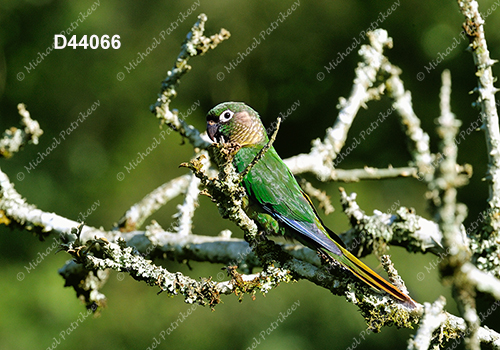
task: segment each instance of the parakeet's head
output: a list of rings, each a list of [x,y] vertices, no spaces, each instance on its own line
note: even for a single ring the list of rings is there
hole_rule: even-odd
[[[207,115],[207,131],[208,135],[212,141],[222,143],[235,142],[242,146],[267,143],[268,139],[266,131],[257,112],[245,104],[240,102],[226,102],[218,105],[209,111]]]

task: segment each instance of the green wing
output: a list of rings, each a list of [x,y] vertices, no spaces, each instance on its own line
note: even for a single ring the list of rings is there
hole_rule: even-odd
[[[313,249],[324,248],[337,255],[343,256],[339,246],[344,247],[343,243],[338,236],[323,225],[307,195],[301,189],[293,175],[272,146],[261,160],[255,165],[243,180],[243,184],[251,199],[259,204],[263,210],[292,229],[293,238]],[[235,158],[235,164],[239,172],[243,171],[248,164],[253,160],[256,154],[260,151],[259,147],[251,146],[240,149]]]
[[[300,187],[292,174],[286,165],[281,159],[273,147],[271,147],[260,161],[258,161],[244,179],[243,184],[250,197],[266,209],[274,214],[294,220],[312,223],[316,223],[317,218],[314,209],[304,196]],[[239,150],[235,157],[235,162],[238,172],[243,171],[256,155],[260,151],[261,147],[247,146]]]

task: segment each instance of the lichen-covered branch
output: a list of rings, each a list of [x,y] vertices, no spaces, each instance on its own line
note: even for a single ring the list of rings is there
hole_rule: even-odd
[[[413,109],[411,93],[404,88],[404,84],[400,77],[402,72],[400,68],[395,66],[386,59],[381,67],[381,75],[389,76],[385,82],[385,87],[389,97],[393,99],[393,108],[397,111],[400,118],[400,123],[408,139],[408,146],[414,162],[421,174],[428,175],[433,169],[431,165],[433,158],[430,152],[429,136],[421,127],[420,120]]]
[[[470,42],[468,48],[472,54],[476,70],[476,76],[478,80],[478,86],[474,90],[478,95],[476,106],[480,109],[483,123],[481,128],[485,133],[486,146],[488,157],[488,168],[485,178],[489,186],[488,208],[485,212],[486,219],[481,227],[471,235],[473,254],[472,260],[482,270],[489,271],[500,280],[500,264],[498,260],[498,255],[500,244],[500,133],[497,106],[495,102],[495,95],[499,90],[493,85],[497,78],[493,74],[492,65],[496,63],[496,60],[491,59],[485,36],[484,20],[481,15],[477,1],[467,0],[458,2],[461,11],[465,18],[463,25],[464,31]]]
[[[470,285],[461,271],[461,267],[470,260],[471,253],[462,223],[466,216],[467,210],[463,204],[457,203],[457,188],[466,184],[468,179],[464,175],[458,174],[457,155],[457,149],[455,139],[461,124],[454,116],[449,105],[451,90],[451,78],[449,72],[445,71],[442,76],[441,103],[441,115],[438,119],[438,133],[442,140],[439,145],[440,151],[444,156],[443,160],[437,166],[433,180],[429,182],[429,197],[433,206],[437,222],[443,234],[443,245],[447,253],[440,265],[444,278],[451,277],[453,284],[454,296],[468,327],[469,333],[465,338],[466,349],[480,350],[480,343],[477,334],[480,324],[476,309],[474,286]]]
[[[434,337],[433,333],[444,324],[447,319],[446,315],[443,311],[446,301],[444,297],[441,297],[432,304],[428,303],[424,303],[424,314],[420,321],[418,330],[414,338],[409,341],[408,350],[424,350],[429,349],[432,341]]]
[[[178,234],[183,235],[189,235],[192,231],[192,221],[195,211],[195,210],[198,205],[198,200],[200,180],[193,175],[191,175],[188,186],[186,190],[185,196],[183,204],[178,206],[178,212],[173,216],[178,219],[178,224],[176,230]]]
[[[38,139],[43,133],[38,122],[32,119],[24,104],[21,103],[17,105],[19,114],[22,118],[21,123],[22,128],[12,127],[4,131],[3,136],[0,140],[0,157],[9,158],[15,153],[19,151],[22,147],[28,143],[38,144]]]
[[[314,173],[321,181],[358,181],[362,179],[376,179],[428,175],[432,169],[431,164],[433,157],[430,152],[428,134],[423,131],[420,125],[420,121],[413,110],[410,92],[405,89],[402,81],[399,76],[402,72],[399,68],[391,64],[383,52],[385,48],[392,48],[392,40],[385,30],[379,29],[369,33],[370,45],[363,45],[359,53],[362,58],[356,69],[354,82],[350,97],[339,101],[340,112],[332,128],[327,129],[327,133],[322,142],[318,139],[313,141],[313,146],[309,154],[302,154],[283,160],[294,174],[309,172]],[[343,160],[356,146],[356,140],[342,152],[346,142],[348,133],[359,109],[372,100],[378,100],[385,91],[394,100],[393,109],[382,115],[373,123],[383,122],[394,110],[398,112],[402,128],[408,137],[410,150],[416,167],[377,169],[366,167],[362,169],[345,170],[336,168]],[[384,80],[382,84],[378,82],[381,76]],[[363,139],[366,133],[362,135]]]
[[[90,270],[86,269],[83,265],[78,263],[73,260],[68,260],[64,266],[57,271],[65,280],[64,287],[72,287],[75,291],[79,299],[86,305],[87,309],[91,309],[95,312],[99,313],[100,309],[106,306],[106,297],[100,291],[109,278],[109,270],[94,269]]]
[[[484,25],[484,21],[479,11],[479,6],[476,0],[458,0],[458,4],[461,11],[465,18],[463,26],[466,34],[470,41],[469,48],[473,56],[478,82],[478,86],[475,90],[478,94],[477,104],[480,108],[482,113],[486,140],[488,159],[488,170],[487,179],[489,183],[489,189],[490,195],[488,202],[491,208],[496,209],[490,214],[491,224],[495,232],[500,232],[500,219],[497,214],[500,210],[500,132],[497,108],[495,102],[495,95],[499,90],[493,85],[497,78],[493,74],[492,67],[497,61],[490,58],[490,54],[485,37]]]
[[[394,168],[390,166],[386,169],[382,169],[366,166],[361,169],[335,169],[332,171],[331,178],[332,181],[355,182],[363,180],[377,180],[390,178],[407,177],[411,177],[418,178],[418,168],[414,167],[406,167]]]
[[[15,190],[13,185],[6,174],[0,170],[0,222],[8,226],[17,227],[33,232],[41,239],[52,233],[58,234],[64,241],[76,239],[71,232],[71,229],[78,226],[78,222],[65,218],[54,213],[48,213],[36,208],[36,206],[30,204]],[[82,232],[85,236],[92,237],[98,230],[85,226]],[[115,238],[112,234],[108,234],[107,238],[111,240]]]
[[[185,192],[189,185],[192,175],[187,174],[174,179],[173,179],[157,188],[144,197],[141,201],[133,205],[123,216],[118,222],[117,227],[121,232],[128,232],[136,230],[141,227],[145,220],[169,201],[184,192]]]
[[[380,257],[380,259],[381,263],[385,271],[388,273],[389,279],[391,283],[398,287],[402,292],[408,295],[409,295],[409,293],[403,280],[398,273],[398,272],[391,260],[389,255],[384,255]]]
[[[177,113],[170,110],[170,101],[177,96],[177,87],[182,76],[188,72],[192,67],[187,63],[191,57],[204,54],[210,49],[214,49],[220,43],[230,37],[230,33],[226,29],[221,29],[219,33],[207,38],[204,34],[207,17],[205,14],[200,14],[196,23],[188,34],[182,46],[173,68],[167,74],[167,76],[162,83],[161,91],[155,104],[151,106],[151,110],[156,116],[162,124],[166,124],[174,130],[179,132],[182,136],[187,138],[195,148],[206,149],[211,143],[207,140],[202,138],[199,131],[193,126],[188,124],[183,120],[179,119]]]
[[[378,72],[383,61],[386,59],[383,53],[384,47],[392,47],[392,39],[388,37],[386,30],[378,30],[368,33],[370,41],[370,45],[363,45],[359,53],[363,60],[358,65],[355,71],[355,78],[350,97],[347,100],[342,98],[339,103],[340,111],[338,116],[332,128],[328,128],[323,141],[317,139],[313,141],[313,146],[309,154],[302,154],[283,160],[295,175],[306,172],[310,172],[314,174],[323,181],[335,179],[334,161],[338,162],[342,160],[339,157],[340,151],[344,146],[347,139],[348,132],[359,109],[365,106],[368,101],[378,99],[380,95],[380,91],[372,88],[376,81]]]
[[[343,188],[340,188],[341,198],[341,203],[344,212],[350,221],[352,228],[341,236],[346,245],[351,252],[358,256],[363,256],[368,255],[375,247],[380,255],[384,254],[385,247],[380,245],[380,241],[390,244],[404,247],[410,252],[431,252],[437,255],[444,251],[441,243],[442,239],[442,234],[437,224],[419,216],[402,206],[396,205],[399,207],[395,214],[383,213],[379,211],[375,211],[373,216],[368,216],[359,206],[356,201],[356,192],[348,196]],[[377,247],[374,244],[375,241],[379,242]]]
[[[420,318],[419,328],[415,337],[409,341],[408,349],[430,349],[432,345],[434,348],[443,348],[445,343],[448,342],[448,348],[455,348],[463,341],[465,337],[469,336],[470,332],[464,319],[452,315],[443,310],[445,303],[444,297],[440,297],[436,302],[431,305],[427,303],[424,304],[425,311],[423,317]],[[476,335],[478,342],[488,345],[493,349],[500,349],[500,334],[487,327],[479,327]]]

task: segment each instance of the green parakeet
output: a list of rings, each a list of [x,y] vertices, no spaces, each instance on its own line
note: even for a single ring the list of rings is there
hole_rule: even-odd
[[[350,253],[340,238],[323,224],[308,196],[302,190],[291,172],[272,146],[244,178],[242,183],[247,192],[251,202],[258,205],[264,213],[271,215],[275,220],[289,228],[292,237],[308,247],[316,251],[327,260],[334,259],[360,279],[378,291],[385,291],[395,298],[411,307],[416,305],[411,298],[389,283]],[[242,172],[268,142],[268,136],[257,112],[243,103],[237,102],[226,102],[215,106],[207,115],[207,133],[212,141],[220,143],[236,143],[239,147],[233,158],[233,162],[238,172]]]

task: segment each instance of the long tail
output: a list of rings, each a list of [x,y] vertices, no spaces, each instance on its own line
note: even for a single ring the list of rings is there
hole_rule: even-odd
[[[343,255],[334,254],[323,248],[319,248],[320,251],[329,258],[337,261],[349,270],[356,276],[370,286],[378,291],[385,291],[396,299],[402,302],[407,306],[411,308],[416,308],[416,302],[410,297],[388,282],[349,252],[348,250],[337,244]]]
[[[411,308],[416,308],[416,303],[413,299],[385,280],[349,252],[342,241],[339,236],[325,226],[319,217],[311,201],[307,195],[303,193],[304,197],[308,202],[315,215],[314,220],[310,221],[298,220],[286,215],[280,214],[271,207],[263,206],[265,210],[279,220],[283,222],[296,232],[292,237],[310,248],[315,249],[328,259],[335,260],[352,272],[356,276],[377,291],[384,291]]]

